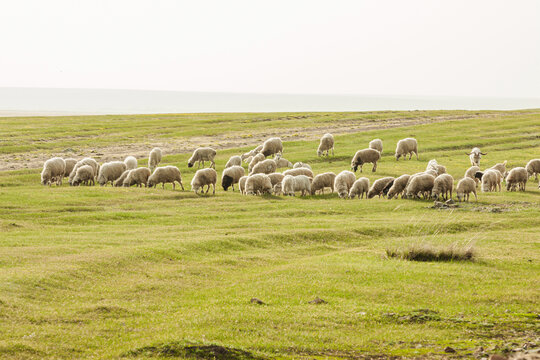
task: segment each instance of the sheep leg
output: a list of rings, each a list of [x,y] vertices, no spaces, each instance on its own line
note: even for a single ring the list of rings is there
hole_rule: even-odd
[[[417,160],[419,160],[418,152],[416,150],[415,152]]]
[[[372,172],[376,172],[377,166],[377,162],[374,162],[373,169],[372,167]]]
[[[166,183],[162,183],[162,189],[164,189],[164,184]]]
[[[183,191],[185,190],[181,181],[179,182],[181,187]]]
[[[213,190],[213,195],[215,195],[215,183],[212,184]]]
[[[173,188],[174,191],[175,189],[175,181],[172,182]]]

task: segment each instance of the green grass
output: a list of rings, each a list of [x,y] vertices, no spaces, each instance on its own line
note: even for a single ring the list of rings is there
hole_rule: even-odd
[[[432,202],[405,200],[341,200],[334,194],[302,198],[246,197],[219,188],[215,196],[197,196],[190,192],[155,189],[96,187],[44,187],[39,184],[39,168],[0,173],[0,359],[75,358],[145,358],[161,356],[188,358],[340,358],[383,354],[401,357],[443,357],[446,345],[457,350],[457,356],[470,358],[478,346],[500,352],[536,338],[539,331],[540,245],[540,192],[534,180],[528,182],[526,192],[479,193],[479,203],[460,204],[457,209],[431,209]],[[349,169],[351,156],[375,137],[382,138],[385,148],[377,173],[363,172],[371,179],[421,171],[435,157],[458,181],[469,165],[465,152],[478,145],[489,154],[482,159],[482,168],[508,159],[508,167],[523,166],[530,159],[540,157],[540,115],[534,111],[521,111],[440,123],[375,130],[336,136],[335,158],[316,158],[317,141],[286,141],[284,158],[310,163],[315,173]],[[217,134],[248,135],[273,129],[323,127],[360,117],[383,125],[389,118],[450,116],[476,113],[447,111],[443,112],[391,112],[316,114],[222,114],[0,119],[0,152],[18,157],[28,152],[57,152],[69,147],[103,146]],[[476,261],[419,262],[385,258],[387,248],[404,248],[417,243],[428,243],[440,249],[455,244],[474,244]],[[414,135],[419,141],[420,161],[394,161],[393,150],[398,139]],[[186,186],[196,170],[186,168],[189,154],[166,155],[162,163],[180,166]],[[251,147],[219,151],[216,166],[220,174],[229,156]],[[250,303],[252,297],[260,298],[266,305]],[[308,303],[316,297],[326,300],[324,304]]]

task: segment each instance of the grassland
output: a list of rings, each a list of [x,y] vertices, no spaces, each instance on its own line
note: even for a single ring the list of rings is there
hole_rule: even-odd
[[[473,352],[481,346],[489,353],[508,350],[530,342],[539,346],[540,232],[540,192],[534,180],[527,183],[527,192],[479,194],[479,200],[452,210],[431,210],[431,202],[381,199],[345,201],[332,194],[304,198],[246,197],[219,189],[214,198],[173,190],[99,187],[44,187],[39,184],[39,168],[0,172],[0,359],[74,358],[149,358],[161,355],[210,358],[359,358],[372,356],[421,357],[481,357]],[[336,155],[328,159],[316,158],[317,140],[286,141],[284,156],[290,160],[310,163],[315,172],[348,170],[352,154],[377,136],[386,144],[377,173],[364,172],[371,179],[420,171],[434,157],[458,180],[469,165],[464,152],[477,145],[488,153],[481,164],[486,167],[507,159],[509,167],[522,166],[530,159],[540,157],[540,111],[498,112],[468,112],[448,111],[305,114],[222,114],[0,119],[0,151],[5,161],[37,153],[52,154],[75,148],[76,153],[133,143],[142,147],[196,137],[237,137],[243,140],[293,128],[295,133],[327,129],[344,122],[381,125],[372,130],[355,132],[355,126],[336,138]],[[415,262],[385,258],[385,249],[423,243],[439,246],[473,243],[478,257],[475,262]],[[412,135],[419,140],[420,161],[394,161],[393,150],[398,139]],[[189,153],[167,154],[162,162],[179,166],[188,185],[195,170],[186,168]],[[428,119],[446,115],[448,121],[384,129],[384,125],[399,118]],[[221,149],[216,160],[219,173],[229,156],[250,148]],[[265,306],[250,303],[252,296],[265,301]],[[316,296],[326,300],[325,304],[310,304]],[[453,355],[443,352],[448,345],[457,351]]]

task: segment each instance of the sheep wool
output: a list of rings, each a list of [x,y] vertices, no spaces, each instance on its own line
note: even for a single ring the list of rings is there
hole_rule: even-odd
[[[334,189],[334,183],[336,176],[336,174],[332,172],[327,172],[325,173],[319,174],[313,178],[313,180],[311,186],[311,195],[315,195],[317,191],[320,191],[323,195],[324,193],[324,188],[330,188],[332,193],[333,193]]]
[[[306,168],[310,170],[312,170],[311,166],[309,164],[301,162],[296,162],[293,166],[294,169],[299,168]]]
[[[283,152],[283,146],[282,141],[280,138],[276,137],[275,138],[271,138],[267,140],[263,143],[263,146],[260,152],[266,157],[277,154]]]
[[[372,172],[375,172],[377,168],[377,161],[381,159],[381,154],[378,150],[368,148],[366,149],[358,150],[354,156],[351,161],[351,168],[356,172],[359,166],[362,173],[363,164],[368,163],[372,163],[373,165]]]
[[[131,170],[123,181],[123,187],[129,187],[135,185],[138,187],[147,186],[148,179],[151,174],[150,169],[146,167],[142,167]]]
[[[75,176],[72,182],[72,186],[79,186],[80,184],[89,185],[93,185],[95,184],[94,177],[94,169],[89,165],[84,165],[77,168]]]
[[[120,177],[114,181],[113,186],[115,187],[119,187],[123,186],[124,181],[128,175],[131,170],[125,170]]]
[[[294,176],[303,175],[313,178],[314,176],[313,172],[309,169],[305,168],[298,168],[294,169],[290,169],[283,172],[283,175],[289,175]]]
[[[239,180],[239,189],[241,194],[245,195],[245,186],[247,178],[247,176],[242,176]]]
[[[464,177],[467,177],[472,179],[476,182],[474,183],[478,183],[480,182],[478,178],[475,176],[478,171],[479,173],[480,169],[478,166],[471,166],[465,173]]]
[[[245,191],[246,195],[261,195],[266,194],[271,192],[272,188],[271,181],[267,174],[258,173],[253,175],[249,176],[246,181],[246,187]]]
[[[215,164],[214,159],[217,153],[213,148],[207,147],[202,147],[196,149],[193,153],[191,158],[188,161],[188,167],[193,167],[196,161],[199,169],[200,168],[201,161],[204,168],[204,161],[210,161],[211,163],[210,167],[215,169]]]
[[[355,197],[362,198],[366,195],[366,199],[370,186],[369,179],[365,177],[361,177],[353,183],[349,193],[349,198],[354,199]]]
[[[174,191],[175,187],[175,182],[178,182],[182,189],[185,190],[182,181],[180,170],[175,166],[165,166],[156,168],[152,174],[148,178],[147,183],[147,187],[156,187],[157,184],[162,183],[162,189],[164,189],[165,183],[172,183]]]
[[[225,166],[225,168],[228,168],[234,166],[240,166],[242,165],[242,161],[241,156],[236,155],[231,157],[230,157]]]
[[[50,186],[54,181],[58,185],[62,185],[62,180],[64,176],[66,165],[64,159],[59,157],[55,157],[48,160],[44,163],[42,172],[41,173],[41,184]]]
[[[540,159],[532,159],[526,164],[526,168],[529,177],[534,176],[535,176],[535,180],[538,180],[538,174],[540,174]]]
[[[368,198],[370,199],[378,195],[380,199],[383,194],[383,192],[387,186],[395,180],[395,178],[393,177],[383,177],[385,178],[378,179],[374,181],[371,187],[368,192],[367,197]]]
[[[156,147],[151,150],[149,156],[148,165],[149,169],[153,172],[156,167],[158,166],[161,161],[162,157],[162,152],[160,148]]]
[[[99,171],[100,167],[99,165],[93,158],[87,157],[88,158],[84,158],[76,163],[72,171],[69,176],[69,180],[68,180],[71,185],[72,181],[76,174],[76,171],[80,166],[87,165],[91,166],[94,172],[94,177],[97,178]]]
[[[200,188],[202,194],[204,190],[204,186],[207,186],[207,189],[205,193],[208,193],[211,185],[213,189],[213,193],[215,196],[215,188],[217,180],[217,173],[214,169],[210,168],[205,169],[201,169],[196,172],[191,182],[191,186],[192,190],[197,194]]]
[[[281,186],[281,190],[285,196],[295,196],[295,193],[299,191],[301,192],[301,197],[311,193],[311,179],[304,175],[300,175],[296,176],[286,175],[283,179]]]
[[[387,194],[387,199],[390,199],[397,198],[400,194],[402,198],[404,197],[406,188],[408,183],[411,176],[407,174],[403,174],[394,180],[394,181]]]
[[[476,187],[476,181],[473,179],[469,177],[465,177],[459,181],[456,188],[456,195],[459,201],[467,201],[468,203],[469,199],[470,193],[473,193],[475,197],[476,201],[478,201]]]
[[[272,186],[274,187],[276,184],[281,183],[284,177],[284,175],[280,173],[270,173],[272,174],[268,174],[269,179],[270,178]]]
[[[325,151],[326,152],[326,156],[329,156],[330,149],[332,152],[332,156],[334,156],[334,138],[332,134],[328,133],[326,133],[321,137],[319,146],[318,147],[317,152],[317,156],[324,156]]]
[[[334,189],[338,194],[340,198],[347,198],[350,190],[352,186],[356,180],[354,173],[350,171],[344,170],[338,174],[335,178],[334,183]]]
[[[434,179],[434,184],[431,195],[433,199],[438,199],[440,195],[445,200],[452,198],[453,186],[454,180],[452,176],[448,174],[441,174]]]
[[[226,192],[231,185],[234,192],[234,184],[238,184],[239,180],[245,175],[245,171],[243,167],[239,165],[235,165],[225,169],[222,174],[222,181],[221,185]]]
[[[73,158],[66,158],[68,159],[64,159],[66,167],[65,166],[64,177],[69,177],[69,176],[73,170],[77,162],[77,160]]]
[[[507,191],[515,191],[517,187],[518,191],[525,191],[528,178],[528,173],[526,167],[517,167],[510,170],[506,178],[506,187]]]
[[[255,165],[264,160],[265,160],[265,156],[263,154],[259,153],[260,154],[255,155],[249,163],[248,168],[248,173],[251,173],[252,170]]]
[[[469,157],[471,165],[472,166],[478,166],[479,168],[481,156],[483,155],[487,155],[487,153],[482,153],[480,149],[478,147],[474,147],[471,151],[470,153],[465,153],[470,156]]]
[[[420,174],[412,176],[409,180],[409,184],[407,185],[406,194],[407,198],[419,198],[419,195],[421,195],[426,199],[430,195],[434,185],[435,177],[429,174]]]
[[[383,143],[381,139],[373,139],[369,144],[369,148],[374,149],[378,151],[382,154],[383,150]]]
[[[138,165],[137,159],[133,156],[127,156],[124,160],[125,166],[126,164],[126,169],[129,170],[136,169]]]
[[[118,161],[108,162],[103,164],[99,169],[97,181],[100,185],[100,186],[104,186],[111,182],[111,184],[121,176],[124,171],[126,171],[126,166],[124,162]]]
[[[415,154],[417,158],[417,160],[419,159],[418,154],[418,144],[416,139],[412,138],[408,138],[400,140],[399,140],[396,147],[395,156],[397,162],[402,155],[405,159],[407,154],[409,155],[409,160],[411,159],[413,154]]]
[[[491,169],[487,169],[483,174],[481,180],[481,188],[482,192],[489,192],[496,191],[498,186],[500,189],[500,183],[501,173],[497,170]]]
[[[293,166],[293,164],[288,160],[284,158],[282,158],[280,154],[277,154],[274,159],[274,160],[276,163],[277,168],[286,168],[284,167],[292,168]]]
[[[250,173],[250,175],[256,174],[259,173],[269,174],[275,172],[277,168],[277,166],[276,162],[272,159],[267,159],[257,163],[252,169]]]

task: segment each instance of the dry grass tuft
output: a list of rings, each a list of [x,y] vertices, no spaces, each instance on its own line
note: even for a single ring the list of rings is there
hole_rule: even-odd
[[[473,246],[469,244],[460,247],[458,244],[454,243],[447,247],[442,248],[438,248],[426,243],[414,244],[405,249],[386,249],[386,256],[389,258],[398,258],[404,260],[429,262],[438,261],[474,261],[476,254]]]

